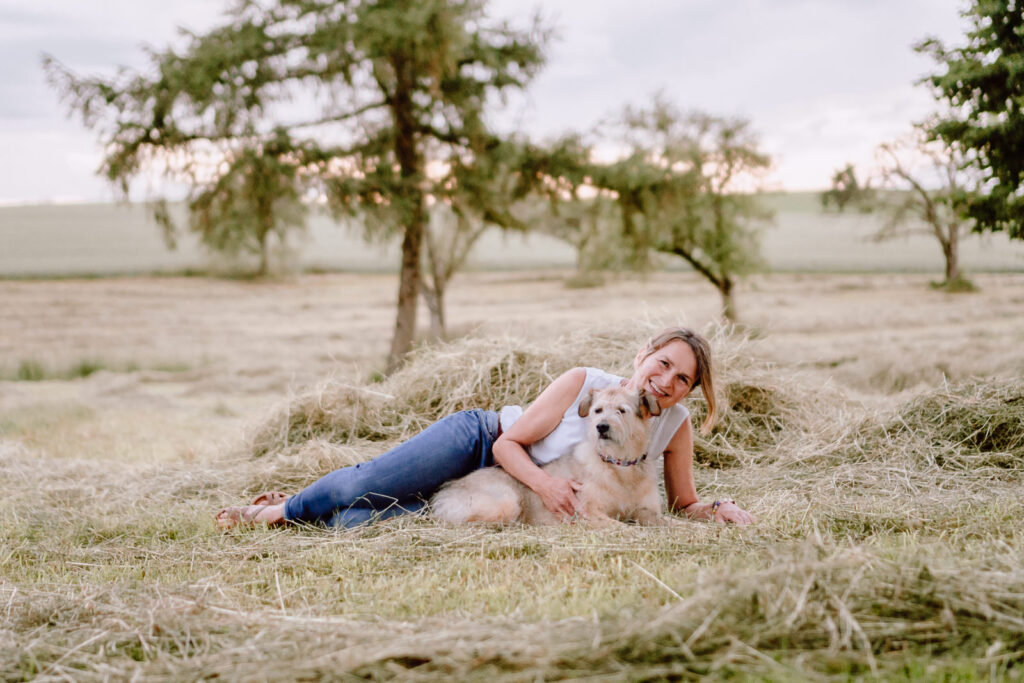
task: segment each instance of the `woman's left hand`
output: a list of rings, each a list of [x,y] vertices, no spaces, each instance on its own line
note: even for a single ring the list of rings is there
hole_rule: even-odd
[[[721,502],[721,505],[711,514],[712,520],[722,523],[726,523],[731,522],[740,525],[746,525],[751,524],[757,521],[755,517],[731,501]]]

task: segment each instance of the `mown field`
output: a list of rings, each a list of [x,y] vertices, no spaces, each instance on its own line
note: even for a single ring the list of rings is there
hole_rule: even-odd
[[[0,510],[0,679],[362,679],[615,680],[713,679],[842,680],[849,678],[980,680],[1019,678],[1024,657],[1024,274],[978,274],[979,292],[953,295],[929,289],[930,274],[779,274],[754,277],[737,294],[747,336],[713,326],[719,302],[710,287],[685,271],[609,279],[602,288],[566,289],[566,270],[461,274],[450,292],[451,344],[421,347],[404,372],[376,383],[391,329],[396,279],[388,274],[305,275],[268,282],[168,277],[0,281],[0,475],[7,503]],[[702,498],[734,497],[761,519],[749,529],[694,522],[682,529],[448,528],[420,519],[397,520],[360,530],[258,529],[219,534],[211,521],[217,509],[271,487],[293,490],[338,465],[367,459],[446,411],[529,399],[558,371],[582,363],[625,372],[642,338],[661,324],[682,321],[712,334],[723,400],[731,407],[719,428],[698,446],[697,482]]]
[[[210,269],[228,272],[235,266],[205,255],[190,235],[182,236],[177,251],[167,251],[158,228],[141,205],[84,205],[0,207],[0,277],[41,277],[50,276],[203,272]],[[775,220],[763,230],[764,255],[769,269],[776,272],[942,272],[942,255],[933,237],[916,236],[879,244],[868,239],[880,227],[883,216],[852,211],[843,214],[822,213],[816,192],[765,195],[762,203],[775,212]],[[295,236],[275,260],[278,268],[287,271],[395,272],[398,261],[397,243],[369,245],[362,241],[361,227],[355,224],[340,225],[324,215],[311,216],[306,234]],[[565,243],[540,234],[522,235],[493,232],[484,235],[468,262],[469,269],[527,269],[574,266],[575,251]],[[967,272],[1024,272],[1024,245],[1000,234],[968,237],[962,245],[962,265]],[[681,260],[665,259],[662,265],[669,269],[686,269]]]

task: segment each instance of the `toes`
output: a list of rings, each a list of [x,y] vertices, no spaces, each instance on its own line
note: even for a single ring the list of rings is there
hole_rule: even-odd
[[[231,506],[223,508],[215,516],[215,523],[221,530],[228,530],[240,525],[254,525],[262,521],[259,517],[260,513],[268,509],[268,505],[277,505],[283,503],[289,496],[280,492],[269,492],[260,495],[257,500],[265,499],[269,502],[257,503],[244,506]]]
[[[226,507],[219,511],[215,516],[215,521],[218,527],[224,530],[230,529],[238,523],[239,519],[238,508]]]

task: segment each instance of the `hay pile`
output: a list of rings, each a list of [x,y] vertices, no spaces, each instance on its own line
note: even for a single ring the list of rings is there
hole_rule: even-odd
[[[580,330],[543,345],[524,338],[468,338],[418,350],[401,371],[379,383],[359,385],[331,379],[304,394],[293,397],[253,430],[240,451],[251,459],[272,456],[280,466],[278,483],[290,483],[338,467],[368,459],[453,412],[475,408],[497,410],[506,405],[526,405],[560,374],[580,365],[599,367],[626,376],[632,371],[633,358],[649,337],[665,326],[651,322],[615,328]],[[720,416],[712,435],[697,438],[696,459],[701,464],[713,467],[735,466],[761,456],[764,452],[805,432],[815,417],[805,407],[815,405],[807,382],[754,357],[749,339],[721,326],[705,331],[712,343]],[[707,408],[699,392],[686,402],[699,427]],[[274,476],[264,475],[253,486],[274,484]]]
[[[821,466],[883,459],[956,470],[983,468],[1024,469],[1024,381],[996,380],[948,386],[928,392],[888,413],[872,413],[848,397],[839,387],[759,359],[753,341],[721,326],[705,332],[712,342],[720,417],[711,434],[695,438],[695,462],[700,466],[718,469],[756,465],[817,462]],[[503,405],[530,403],[558,375],[578,365],[593,365],[627,376],[637,350],[664,325],[648,323],[598,330],[582,330],[543,345],[521,338],[467,338],[417,351],[402,370],[381,383],[353,384],[334,379],[289,400],[253,430],[240,450],[241,457],[261,461],[250,465],[246,490],[274,486],[301,486],[329,470],[367,460],[452,412],[475,408],[498,410]],[[696,427],[702,422],[707,406],[699,393],[687,400]]]
[[[589,349],[582,349],[576,354],[569,353],[567,341],[559,348],[542,347],[521,339],[471,339],[425,348],[413,354],[404,369],[379,384],[358,386],[335,380],[326,381],[310,392],[292,399],[253,432],[247,450],[255,457],[276,453],[289,453],[305,441],[316,439],[342,444],[399,440],[413,435],[443,416],[465,409],[498,409],[504,405],[527,403],[558,375],[576,365],[599,363],[607,359]]]
[[[697,435],[695,442],[695,462],[711,468],[736,467],[777,460],[780,453],[806,450],[827,438],[820,431],[830,431],[835,424],[828,419],[836,407],[846,401],[833,390],[814,386],[803,376],[756,360],[751,355],[733,359],[728,372],[719,374],[718,401],[725,410],[708,437]],[[691,402],[695,429],[702,423],[706,406],[703,402]],[[819,408],[823,401],[829,409]]]
[[[291,398],[251,431],[236,455],[256,461],[245,466],[249,476],[243,486],[246,493],[268,487],[294,489],[333,469],[370,459],[401,441],[412,436],[444,416],[465,409],[499,409],[505,405],[527,405],[552,381],[571,367],[588,365],[605,368],[613,372],[628,373],[633,356],[646,338],[660,327],[633,326],[607,332],[581,330],[545,346],[523,338],[464,338],[451,343],[421,348],[413,353],[403,369],[382,382],[359,385],[335,379],[327,380],[308,392]]]
[[[915,460],[917,467],[936,467],[946,470],[998,474],[999,470],[1024,471],[1024,380],[1014,379],[991,379],[947,385],[927,392],[899,407],[893,415],[864,423],[860,437],[854,440],[846,451],[850,457],[877,457]]]

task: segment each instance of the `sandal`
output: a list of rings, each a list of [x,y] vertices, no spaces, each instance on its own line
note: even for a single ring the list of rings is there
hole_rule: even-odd
[[[283,503],[290,497],[286,494],[279,491],[270,491],[259,494],[249,505],[278,505]]]
[[[226,507],[219,511],[215,516],[215,522],[221,530],[229,530],[238,526],[253,526],[260,522],[256,518],[267,506],[263,505],[252,505],[248,506],[232,506]]]

